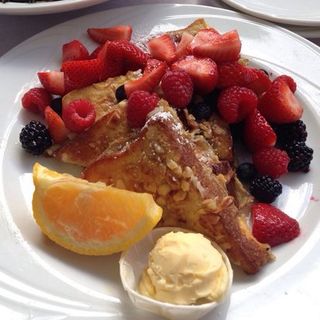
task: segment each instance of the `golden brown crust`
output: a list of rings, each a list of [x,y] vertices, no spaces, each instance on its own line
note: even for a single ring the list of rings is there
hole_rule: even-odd
[[[184,130],[180,121],[171,112],[158,112],[151,117],[137,139],[120,152],[112,155],[105,155],[85,169],[83,173],[84,177],[90,181],[103,181],[121,188],[142,192],[148,192],[152,194],[158,204],[162,206],[164,210],[161,224],[188,228],[203,233],[212,238],[221,245],[233,262],[241,266],[243,270],[249,273],[256,273],[261,266],[271,259],[268,246],[257,242],[239,214],[233,199],[228,193],[223,175],[214,175],[208,161],[197,156],[197,145],[193,143],[191,136]]]

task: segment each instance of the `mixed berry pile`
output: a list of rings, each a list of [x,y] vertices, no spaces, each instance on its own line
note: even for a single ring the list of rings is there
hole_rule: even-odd
[[[153,38],[147,42],[148,53],[143,51],[131,42],[132,28],[128,26],[116,26],[109,28],[90,28],[87,33],[91,39],[99,44],[91,54],[79,40],[74,40],[62,46],[62,62],[60,70],[37,73],[43,87],[30,89],[22,98],[22,104],[25,109],[43,115],[47,126],[33,121],[21,131],[20,140],[24,149],[36,155],[41,154],[53,143],[62,143],[67,140],[70,133],[80,133],[90,128],[95,121],[95,108],[88,100],[75,100],[68,104],[62,106],[61,97],[72,90],[82,88],[109,78],[125,74],[129,71],[142,70],[142,76],[134,80],[129,80],[117,89],[115,94],[118,102],[128,98],[127,113],[128,122],[131,127],[142,127],[145,123],[148,113],[156,107],[160,98],[164,98],[175,108],[179,110],[187,108],[197,121],[208,120],[214,111],[230,125],[234,141],[241,141],[252,156],[252,163],[241,163],[237,169],[237,175],[248,187],[251,193],[259,203],[252,206],[253,233],[258,240],[274,245],[294,239],[300,232],[297,222],[270,204],[282,193],[282,186],[277,179],[291,171],[308,172],[314,151],[306,145],[307,132],[306,127],[301,119],[303,108],[295,97],[296,83],[290,76],[284,74],[272,80],[266,71],[248,66],[246,62],[240,59],[241,42],[238,33],[234,30],[221,34],[213,28],[202,29],[195,35],[185,32],[178,38],[166,33]]]

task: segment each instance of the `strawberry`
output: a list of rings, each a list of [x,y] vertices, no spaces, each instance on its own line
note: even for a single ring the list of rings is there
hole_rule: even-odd
[[[145,124],[148,113],[152,111],[157,105],[159,98],[156,93],[150,93],[146,91],[142,91],[138,90],[138,91],[133,92],[130,96],[128,100],[127,111],[127,116],[130,127],[141,127]]]
[[[49,92],[53,94],[60,95],[64,95],[65,91],[65,88],[64,73],[59,71],[48,71],[46,72],[38,72],[37,74],[40,81],[43,87]]]
[[[258,241],[262,243],[267,243],[272,247],[289,241],[297,237],[300,233],[300,229],[298,221],[292,218],[285,213],[279,209],[269,204],[261,203],[257,203],[252,205],[251,209],[253,225],[252,223],[252,232]]]
[[[65,87],[65,91],[68,92],[72,90],[84,87],[100,81],[105,79],[102,77],[103,71],[103,65],[99,59],[84,60],[72,61],[67,61],[62,64],[62,70],[64,73]]]
[[[133,71],[144,68],[149,57],[148,55],[135,45],[129,41],[123,40],[119,40],[117,41],[113,41],[109,43],[106,47],[107,47],[105,55],[106,62],[107,64],[118,63],[123,66],[123,72],[125,73],[130,70]]]
[[[252,156],[253,163],[255,167],[259,174],[263,175],[267,175],[272,177],[277,178],[287,173],[288,171],[288,166],[290,159],[287,152],[274,147],[266,147],[255,152]]]
[[[303,110],[300,104],[294,95],[291,89],[293,87],[291,82],[289,85],[287,80],[283,78],[276,78],[273,82],[270,88],[261,96],[258,107],[261,113],[268,121],[280,124],[293,122],[298,120],[302,117]]]
[[[141,91],[145,91],[152,92],[157,85],[158,85],[161,80],[167,69],[167,65],[164,61],[159,61],[159,65],[155,67],[150,71],[144,72],[141,78],[135,80],[131,80],[125,83],[125,91],[128,98],[133,92],[138,90]]]
[[[213,36],[207,41],[202,42],[201,40],[199,46],[196,42],[196,36],[194,40],[194,44],[191,43],[192,53],[196,56],[204,57],[208,57],[212,59],[217,63],[233,61],[238,60],[240,53],[241,47],[241,43],[238,32],[235,30],[233,30],[228,32],[221,35],[217,35]]]
[[[172,39],[168,34],[163,34],[163,35],[153,38],[147,42],[147,45],[149,50],[152,57],[159,60],[166,61],[167,63],[171,63],[175,58],[176,49],[175,44]]]
[[[46,122],[48,126],[48,130],[53,141],[58,144],[61,143],[66,140],[68,135],[69,131],[66,127],[61,117],[49,106],[47,106],[44,111],[44,114]]]
[[[237,123],[241,121],[247,117],[251,113],[256,109],[258,103],[258,99],[255,93],[251,90],[247,88],[243,87],[236,86],[232,86],[223,90],[218,97],[218,101],[217,106],[220,114],[223,119],[229,124],[233,123]]]
[[[155,69],[159,67],[161,65],[163,65],[163,61],[158,61],[160,60],[149,58],[151,59],[148,59],[145,67],[143,73],[144,71],[144,75],[145,74],[152,72]]]
[[[205,28],[207,29],[203,29],[199,30],[193,39],[193,40],[190,44],[189,48],[191,51],[191,53],[194,49],[195,48],[205,44],[207,44],[214,41],[221,36],[218,31],[213,28]]]
[[[226,88],[232,86],[239,86],[246,87],[250,83],[258,79],[258,76],[254,70],[243,65],[238,62],[229,62],[223,63],[218,65],[218,70],[219,76],[217,86],[219,88]]]
[[[257,76],[257,79],[251,81],[246,84],[246,87],[252,90],[259,96],[266,91],[271,87],[272,82],[266,73],[262,70],[251,68],[247,68],[254,71]]]
[[[191,77],[193,81],[195,91],[199,93],[204,95],[212,91],[215,87],[217,82],[218,76],[218,72],[216,63],[212,59],[208,58],[200,58],[192,56],[188,56],[172,64],[172,70],[183,70],[187,72]]]
[[[294,80],[294,79],[287,75],[282,75],[278,76],[275,80],[279,80],[279,79],[283,80],[287,83],[290,88],[290,90],[294,93],[295,93],[297,86],[295,81]]]
[[[87,49],[81,42],[77,40],[74,40],[70,42],[63,45],[62,50],[62,60],[63,62],[71,60],[84,60],[89,58],[89,53]]]
[[[51,103],[52,98],[50,94],[43,88],[33,88],[29,90],[28,90],[23,96],[21,101],[22,103],[23,108],[27,109],[27,110],[35,113],[39,113],[43,114],[45,107]]]
[[[120,26],[115,26],[107,28],[91,28],[87,29],[87,32],[90,38],[94,41],[102,44],[106,42],[107,40],[111,41],[116,40],[125,40],[130,41],[131,39],[132,31],[132,27],[128,25],[118,25]]]
[[[177,60],[189,54],[190,52],[189,44],[191,43],[194,37],[189,33],[187,32],[183,32],[179,43],[177,44],[176,49],[175,59]]]
[[[182,70],[177,70],[175,71],[170,71],[166,72],[162,79],[161,84],[161,88],[163,92],[165,99],[176,108],[185,108],[190,102],[192,97],[193,91],[193,83],[191,78],[189,74]]]
[[[272,128],[256,108],[247,118],[244,123],[244,139],[245,143],[249,150],[253,152],[266,147],[271,147],[275,145],[276,141],[276,135]]]
[[[94,59],[98,57],[98,55],[103,48],[104,46],[104,44],[103,44],[99,45],[99,46],[95,48],[95,50],[90,53],[89,58],[90,59]]]

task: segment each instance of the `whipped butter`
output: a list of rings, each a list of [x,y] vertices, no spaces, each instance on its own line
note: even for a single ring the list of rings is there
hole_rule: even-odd
[[[228,270],[219,251],[212,246],[211,242],[202,235],[198,233],[187,233],[178,231],[167,233],[158,239],[155,246],[149,255],[148,265],[141,277],[139,285],[139,290],[141,294],[160,301],[165,302],[184,305],[204,303],[221,300],[228,288],[229,278]]]

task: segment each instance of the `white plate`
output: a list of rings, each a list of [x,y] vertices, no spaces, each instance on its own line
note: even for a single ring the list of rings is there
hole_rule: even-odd
[[[237,9],[255,16],[261,18],[280,23],[295,25],[314,26],[320,26],[320,4],[319,0],[306,0],[302,1],[282,0],[254,0],[256,1],[248,0],[221,0],[225,3]]]
[[[202,6],[180,5],[145,5],[139,7],[123,8],[82,17],[62,24],[38,34],[16,47],[0,59],[0,85],[1,89],[0,134],[1,139],[0,149],[1,173],[0,194],[1,205],[0,226],[0,313],[2,319],[103,319],[157,319],[151,315],[134,309],[120,283],[118,262],[119,255],[104,257],[87,257],[74,254],[57,246],[42,236],[32,217],[31,200],[33,189],[31,175],[32,164],[37,160],[51,168],[61,171],[71,171],[71,166],[60,164],[53,160],[30,156],[21,150],[18,141],[18,136],[22,127],[32,117],[21,110],[20,101],[23,92],[37,83],[36,71],[58,67],[61,44],[76,38],[92,46],[84,31],[89,27],[125,23],[133,24],[135,38],[139,39],[152,31],[170,29],[185,26],[196,18],[203,17],[213,26],[224,32],[234,28],[239,31],[243,44],[242,53],[256,63],[276,73],[287,73],[296,79],[299,89],[298,96],[305,107],[304,118],[309,130],[308,143],[316,150],[311,172],[307,174],[291,174],[283,179],[284,191],[276,205],[300,221],[302,232],[301,236],[292,242],[274,249],[278,260],[266,266],[257,276],[248,276],[236,271],[231,298],[205,319],[228,320],[284,318],[292,320],[320,320],[319,310],[320,302],[318,275],[320,262],[320,201],[319,133],[320,129],[320,49],[302,38],[281,28],[225,10]]]
[[[109,0],[61,0],[59,1],[51,1],[47,2],[45,1],[41,1],[33,3],[22,3],[12,2],[0,3],[0,14],[19,15],[24,15],[45,14],[62,12],[74,10],[83,8],[95,5]]]

